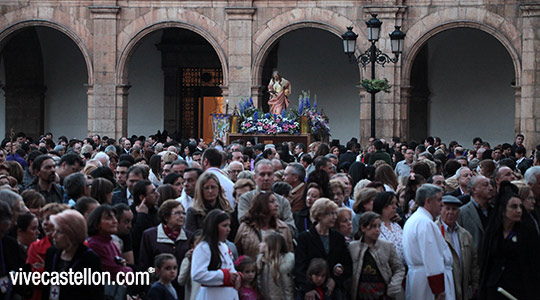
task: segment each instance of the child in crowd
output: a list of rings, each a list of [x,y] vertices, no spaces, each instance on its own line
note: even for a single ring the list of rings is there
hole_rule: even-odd
[[[292,276],[292,272],[294,268],[294,253],[289,252],[285,238],[279,233],[274,232],[266,235],[264,241],[261,245],[260,253],[257,260],[257,267],[260,274],[259,279],[259,284],[262,294],[265,295],[265,299],[270,300],[274,299],[279,300],[283,299],[285,300],[294,299],[295,293],[295,286]]]
[[[156,274],[159,278],[151,287],[148,293],[147,298],[149,300],[179,300],[175,289],[172,285],[171,282],[177,277],[178,267],[176,259],[172,254],[167,253],[163,253],[156,256],[155,261],[155,270]]]
[[[328,276],[329,269],[326,260],[319,258],[313,258],[310,263],[307,270],[307,279],[310,285],[314,287],[318,294],[318,299],[322,300],[329,299],[325,291],[326,283]],[[304,299],[304,295],[301,295],[301,299]]]
[[[202,234],[202,230],[196,230],[193,234],[191,238],[190,245],[190,250],[186,253],[184,258],[182,261],[178,277],[178,283],[185,287],[185,300],[195,300],[200,284],[194,281],[191,276],[191,267],[192,255],[195,248],[198,244],[200,240]]]
[[[239,294],[240,300],[258,300],[263,299],[259,291],[257,280],[257,275],[256,264],[255,260],[248,256],[240,256],[235,263],[235,268],[244,275],[241,288],[240,287]]]
[[[240,289],[243,275],[235,270],[232,252],[225,242],[230,232],[230,217],[228,213],[218,209],[213,209],[205,218],[200,242],[193,251],[192,258],[191,273],[193,280],[202,285],[197,293],[197,300],[209,300],[218,299],[237,300],[239,299],[237,290]]]

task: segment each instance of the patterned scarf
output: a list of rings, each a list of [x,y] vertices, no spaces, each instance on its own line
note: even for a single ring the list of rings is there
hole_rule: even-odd
[[[177,239],[181,232],[181,229],[174,231],[168,227],[164,224],[163,223],[163,228],[166,235],[174,242],[176,242]]]

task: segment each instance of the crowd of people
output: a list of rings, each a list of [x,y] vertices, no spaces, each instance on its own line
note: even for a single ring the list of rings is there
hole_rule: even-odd
[[[235,140],[226,145],[218,139],[207,145],[203,139],[179,140],[165,134],[115,139],[95,135],[81,140],[62,137],[55,140],[50,132],[35,141],[21,133],[3,141],[0,150],[0,299],[300,299],[304,300],[345,299],[460,299],[507,299],[507,294],[519,299],[535,299],[540,278],[540,145],[528,153],[519,134],[513,144],[492,145],[476,137],[470,150],[452,140],[447,146],[438,137],[428,137],[422,142],[374,139],[362,147],[354,137],[343,146],[338,141],[310,143],[257,144],[254,140]],[[84,271],[119,273],[150,272],[154,282],[129,285],[22,285],[11,282],[9,274],[15,272]]]

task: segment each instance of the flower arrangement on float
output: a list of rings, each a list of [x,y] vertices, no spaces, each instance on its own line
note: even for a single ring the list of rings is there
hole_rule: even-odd
[[[309,124],[311,134],[312,134],[316,137],[322,138],[330,136],[330,128],[328,124],[328,117],[324,116],[323,112],[319,113],[318,110],[316,97],[315,99],[312,107],[311,108],[309,92],[302,91],[302,92],[299,98],[299,112],[300,118],[306,117]]]
[[[297,120],[297,115],[291,111],[285,110],[279,115],[268,113],[263,113],[263,111],[254,107],[252,99],[251,99],[241,101],[239,105],[240,133],[251,134],[259,133],[273,135],[283,133],[294,134],[298,134],[300,130],[300,126]]]
[[[264,113],[262,110],[255,107],[251,98],[239,102],[238,111],[239,132],[245,134],[266,134],[270,135],[281,134],[305,134],[310,133],[317,137],[323,138],[330,135],[330,129],[328,125],[328,120],[323,113],[318,112],[316,99],[312,107],[310,101],[309,94],[303,91],[299,98],[299,105],[298,110],[294,109],[283,110],[281,114]]]

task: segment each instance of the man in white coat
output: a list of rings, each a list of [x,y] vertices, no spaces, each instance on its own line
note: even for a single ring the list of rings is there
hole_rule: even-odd
[[[405,260],[409,269],[407,276],[406,299],[415,300],[421,299],[426,300],[434,299],[437,300],[442,300],[446,299],[451,300],[455,299],[455,293],[452,272],[452,254],[439,228],[434,221],[441,211],[443,205],[442,200],[443,190],[435,185],[429,184],[424,184],[418,189],[415,200],[418,206],[417,211],[409,218],[405,224],[403,232],[403,244]]]

